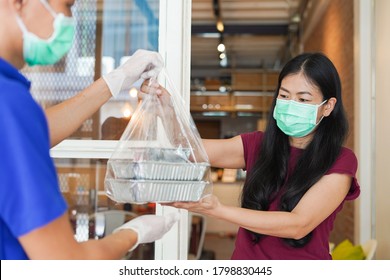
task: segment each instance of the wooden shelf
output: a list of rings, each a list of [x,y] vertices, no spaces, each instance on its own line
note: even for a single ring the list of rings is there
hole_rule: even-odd
[[[239,112],[258,113],[267,112],[270,110],[265,110],[262,108],[255,107],[248,109],[243,108],[227,107],[222,107],[219,109],[204,109],[196,107],[192,107],[191,105],[190,110],[192,112],[226,112],[228,113]]]
[[[238,92],[231,92],[226,94],[213,92],[209,95],[207,92],[200,94],[192,94],[190,97],[190,110],[193,112],[261,112],[268,112],[272,102],[273,97],[270,93],[258,92],[254,92],[246,93],[243,91]]]

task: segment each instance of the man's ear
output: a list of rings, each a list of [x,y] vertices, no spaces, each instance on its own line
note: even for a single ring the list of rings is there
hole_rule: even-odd
[[[337,102],[337,99],[333,97],[331,98],[324,104],[323,115],[326,117],[330,115],[334,108]]]
[[[23,7],[28,1],[29,0],[8,0],[9,4],[9,6],[14,8],[17,12],[21,10]]]

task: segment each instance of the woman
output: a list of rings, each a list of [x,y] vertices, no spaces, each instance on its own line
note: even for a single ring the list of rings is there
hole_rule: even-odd
[[[0,43],[0,153],[1,157],[0,176],[0,259],[119,259],[139,244],[151,242],[161,238],[177,220],[176,216],[161,217],[150,215],[138,217],[121,226],[115,233],[100,240],[92,240],[80,243],[76,242],[67,212],[67,206],[59,188],[55,167],[49,153],[49,148],[71,134],[87,118],[112,96],[117,94],[123,82],[130,84],[141,77],[152,77],[163,63],[156,52],[138,51],[127,63],[107,75],[73,98],[48,110],[46,116],[30,94],[30,82],[17,71],[27,63],[31,65],[47,65],[55,63],[65,55],[73,42],[74,26],[70,8],[75,0],[53,0],[49,3],[45,0],[2,0],[0,4],[0,35],[2,39]]]
[[[352,151],[342,146],[347,134],[348,126],[342,102],[340,78],[335,67],[325,55],[318,53],[298,55],[286,64],[280,74],[266,130],[243,134],[226,140],[204,140],[203,142],[212,166],[223,168],[247,169],[247,175],[241,198],[241,208],[221,204],[215,195],[205,196],[200,202],[178,202],[167,204],[176,207],[222,219],[240,226],[232,259],[331,259],[329,252],[329,237],[336,215],[342,208],[345,201],[355,199],[359,196],[360,188],[355,176],[357,169],[357,159]],[[157,90],[158,95],[164,94],[164,90],[154,83],[149,88],[145,82],[142,87],[143,92],[152,92]]]

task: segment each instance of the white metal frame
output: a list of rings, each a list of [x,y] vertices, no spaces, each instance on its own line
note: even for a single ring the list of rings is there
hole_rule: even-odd
[[[354,32],[355,44],[355,99],[355,135],[356,151],[359,161],[359,182],[363,190],[357,203],[355,209],[357,214],[355,226],[356,240],[360,243],[375,237],[375,146],[375,102],[376,98],[375,83],[375,40],[374,7],[375,0],[355,0],[354,5],[354,24],[355,28]]]
[[[189,111],[190,87],[190,54],[191,32],[191,0],[160,0],[159,51],[163,57],[166,64],[166,69],[169,74],[172,81],[180,91],[187,107]],[[164,207],[157,204],[156,215],[165,215],[171,212],[179,212],[181,215],[181,219],[163,239],[156,242],[155,251],[155,260],[164,260],[187,259],[188,253],[188,212],[184,210],[180,210],[170,207]],[[50,150],[52,158],[90,158],[109,159],[116,146],[119,141],[103,140],[65,140]]]
[[[51,149],[50,153],[53,158],[82,158],[104,159],[109,159],[116,146],[119,141],[111,140],[64,140],[56,146]]]
[[[172,81],[176,86],[185,101],[186,106],[189,111],[190,87],[190,56],[191,52],[190,48],[191,42],[191,0],[160,0],[160,26],[159,51],[162,55],[166,64],[166,69]],[[159,241],[155,242],[155,260],[188,259],[188,212],[184,210],[180,210],[170,207],[163,207],[157,204],[156,211],[156,215],[165,215],[171,212],[179,212],[181,216],[180,222],[174,226],[172,230],[168,233]]]

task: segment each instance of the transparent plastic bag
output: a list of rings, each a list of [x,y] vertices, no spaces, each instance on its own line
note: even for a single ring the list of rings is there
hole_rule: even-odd
[[[207,194],[212,192],[211,170],[208,157],[197,129],[189,112],[186,108],[184,101],[169,78],[164,68],[160,75],[160,81],[169,93],[158,96],[152,93],[144,94],[142,102],[138,105],[117,146],[107,164],[107,170],[105,180],[105,190],[107,195],[116,202],[125,203],[167,202],[182,201],[197,201]]]

